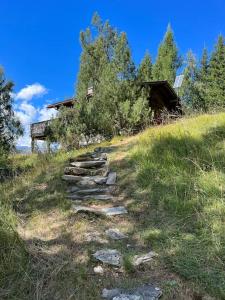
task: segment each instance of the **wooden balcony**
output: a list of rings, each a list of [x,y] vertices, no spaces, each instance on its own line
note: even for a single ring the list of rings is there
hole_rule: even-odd
[[[47,132],[49,124],[50,124],[51,120],[46,120],[48,121],[44,121],[36,123],[31,124],[30,131],[31,129],[31,136],[32,140],[36,139],[41,140],[45,140],[47,136]]]

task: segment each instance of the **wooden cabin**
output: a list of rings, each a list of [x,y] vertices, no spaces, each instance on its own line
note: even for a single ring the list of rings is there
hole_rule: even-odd
[[[48,128],[51,121],[52,120],[47,120],[45,121],[39,122],[31,124],[30,128],[31,140],[31,147],[32,153],[34,150],[36,141],[39,140],[45,141],[47,138]],[[48,109],[53,109],[59,110],[62,106],[70,108],[74,106],[74,104],[77,100],[73,98],[69,98],[71,99],[66,99],[66,100],[54,103],[47,106]]]
[[[155,122],[157,123],[161,123],[162,121],[162,112],[167,111],[172,117],[176,117],[182,114],[182,110],[181,101],[177,94],[175,90],[168,82],[169,81],[151,81],[149,82],[143,82],[140,84],[141,88],[146,90],[147,98],[149,102],[149,105],[152,110],[154,115],[153,117]]]

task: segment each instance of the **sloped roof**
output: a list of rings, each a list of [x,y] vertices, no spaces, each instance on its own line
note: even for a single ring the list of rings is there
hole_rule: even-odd
[[[50,104],[47,107],[48,109],[53,108],[57,109],[62,106],[72,107],[73,106],[76,101],[77,103],[77,99],[73,98],[68,98],[70,99],[67,99],[63,101],[58,102]]]

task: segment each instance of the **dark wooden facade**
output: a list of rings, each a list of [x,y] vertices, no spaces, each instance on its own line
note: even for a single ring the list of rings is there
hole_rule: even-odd
[[[161,121],[161,116],[163,111],[166,111],[173,116],[178,116],[182,114],[182,110],[181,101],[176,92],[170,84],[166,81],[151,81],[149,82],[142,82],[141,85],[141,89],[145,89],[146,90],[147,98],[149,102],[149,105],[152,110],[154,114],[154,120],[158,123],[162,122]]]

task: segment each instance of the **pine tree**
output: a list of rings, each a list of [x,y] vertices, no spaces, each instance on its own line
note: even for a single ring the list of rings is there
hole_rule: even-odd
[[[208,82],[208,86],[206,98],[208,106],[213,108],[216,107],[225,107],[225,47],[224,38],[221,34],[218,38],[218,39],[211,57],[209,64],[207,80]]]
[[[15,117],[13,109],[13,100],[12,96],[13,88],[13,84],[12,82],[5,79],[4,72],[2,68],[0,68],[0,152],[4,152],[8,153],[9,151],[13,149],[15,141],[18,136],[22,134],[22,129],[19,120]]]
[[[140,82],[147,81],[151,81],[152,79],[152,62],[151,57],[149,53],[150,52],[146,52],[144,57],[140,64],[140,65],[138,69],[137,77]]]
[[[180,57],[178,54],[178,50],[176,44],[175,45],[174,35],[170,25],[169,24],[165,35],[159,47],[156,61],[153,67],[153,76],[154,80],[166,80],[172,85],[173,85],[176,75],[177,69],[181,66],[182,62]]]
[[[196,86],[198,90],[199,102],[199,108],[203,109],[205,111],[209,110],[208,109],[207,101],[208,85],[208,74],[209,68],[208,53],[206,48],[204,48],[202,54],[199,67],[197,71],[196,80]]]
[[[195,56],[191,50],[187,53],[187,65],[184,70],[184,78],[181,91],[181,97],[185,105],[189,106],[195,109],[198,109],[202,107],[202,102],[201,104],[200,98],[199,91],[197,87],[198,71],[197,64]]]

